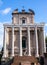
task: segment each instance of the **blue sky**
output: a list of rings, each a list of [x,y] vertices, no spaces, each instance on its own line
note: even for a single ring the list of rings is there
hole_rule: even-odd
[[[43,22],[46,24],[45,29],[45,33],[47,36],[47,0],[0,0],[0,49],[2,47],[3,43],[3,23],[11,23],[12,21],[12,17],[11,13],[12,13],[14,9],[18,8],[20,12],[21,10],[23,7],[23,5],[25,9],[27,12],[29,8],[33,9],[35,13],[34,21],[38,23]]]

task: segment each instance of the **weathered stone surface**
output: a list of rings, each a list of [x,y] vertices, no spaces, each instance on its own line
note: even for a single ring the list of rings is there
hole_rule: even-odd
[[[31,63],[36,63],[37,64],[38,63],[37,59],[33,56],[15,56],[14,59],[13,63],[10,65],[21,65],[19,64],[24,65],[31,65]]]

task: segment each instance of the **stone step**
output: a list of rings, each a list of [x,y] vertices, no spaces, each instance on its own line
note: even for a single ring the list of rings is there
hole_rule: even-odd
[[[38,65],[38,63],[37,59],[33,56],[15,56],[14,59],[13,63],[10,65],[33,65],[30,63],[36,63]]]

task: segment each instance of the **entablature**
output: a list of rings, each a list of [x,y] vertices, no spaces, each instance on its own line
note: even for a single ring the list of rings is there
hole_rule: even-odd
[[[5,28],[6,27],[44,27],[45,24],[43,23],[38,24],[34,23],[36,24],[3,24]]]

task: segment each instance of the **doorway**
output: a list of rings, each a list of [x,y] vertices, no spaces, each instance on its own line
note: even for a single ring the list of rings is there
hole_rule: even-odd
[[[22,37],[22,47],[23,49],[26,48],[26,37]]]
[[[22,54],[25,55],[26,55],[27,51],[26,46],[26,37],[23,36],[22,39]]]

